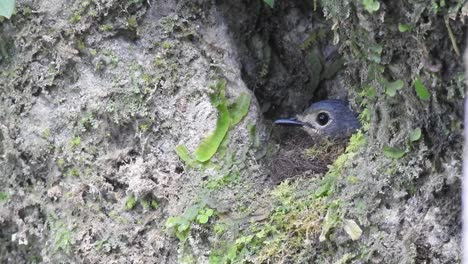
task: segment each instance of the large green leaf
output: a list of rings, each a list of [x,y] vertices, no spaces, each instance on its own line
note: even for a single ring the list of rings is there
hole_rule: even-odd
[[[202,142],[195,151],[195,157],[198,161],[203,162],[208,161],[216,152],[220,144],[228,131],[231,121],[229,112],[227,108],[226,104],[221,104],[217,106],[218,112],[218,117],[215,130],[212,134],[202,141]]]
[[[15,0],[0,0],[0,15],[9,19],[13,13],[15,4]]]
[[[243,118],[248,112],[249,106],[250,106],[251,96],[250,94],[244,92],[239,95],[236,99],[234,103],[229,106],[229,110],[231,121],[231,127],[233,127],[240,122]]]

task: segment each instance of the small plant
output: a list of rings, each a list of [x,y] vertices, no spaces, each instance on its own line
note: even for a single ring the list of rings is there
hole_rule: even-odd
[[[182,242],[186,241],[190,232],[191,227],[193,223],[206,224],[214,214],[215,212],[214,210],[205,206],[201,204],[197,204],[190,207],[186,210],[182,216],[169,217],[166,223],[166,228],[171,229],[178,239]]]
[[[408,24],[404,24],[400,23],[398,26],[399,31],[403,33],[411,30],[412,28],[412,26]]]
[[[380,7],[380,3],[376,0],[362,0],[363,5],[365,10],[371,13],[372,13],[379,10]]]

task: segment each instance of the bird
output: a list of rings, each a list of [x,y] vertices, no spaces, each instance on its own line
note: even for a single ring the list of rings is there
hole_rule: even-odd
[[[313,103],[301,114],[294,118],[279,119],[273,122],[277,125],[301,127],[302,129],[298,130],[284,129],[278,130],[279,134],[275,134],[273,138],[277,143],[276,151],[274,151],[268,160],[269,176],[273,183],[277,184],[286,179],[292,179],[305,176],[325,173],[328,169],[328,165],[330,164],[345,150],[348,138],[361,127],[360,123],[355,112],[349,106],[344,100],[328,99]]]
[[[336,99],[329,99],[313,103],[301,114],[294,118],[279,119],[273,122],[277,125],[290,126],[297,126],[301,127],[311,136],[315,138],[344,139],[349,137],[361,127],[361,125],[355,113],[345,101]]]

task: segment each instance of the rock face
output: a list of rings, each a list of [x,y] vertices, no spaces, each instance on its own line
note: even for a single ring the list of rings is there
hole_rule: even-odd
[[[0,23],[0,263],[234,263],[245,262],[264,263],[451,263],[460,261],[460,196],[464,78],[459,51],[465,47],[463,25],[468,6],[461,3],[421,3],[417,1],[375,1],[365,4],[339,1],[277,1],[272,9],[264,1],[116,1],[112,0],[78,1],[47,0],[43,1],[18,1],[15,16]],[[311,103],[325,98],[346,99],[360,114],[363,130],[352,137],[346,147],[328,143],[306,142],[299,148],[277,149],[288,146],[287,138],[271,125],[271,119],[300,113]],[[217,153],[206,162],[196,161],[200,144],[208,141]],[[219,135],[226,112],[230,122],[217,145],[207,139]],[[251,95],[246,114],[239,110],[246,95]],[[225,80],[225,95],[218,89]],[[292,160],[288,166],[276,161]]]

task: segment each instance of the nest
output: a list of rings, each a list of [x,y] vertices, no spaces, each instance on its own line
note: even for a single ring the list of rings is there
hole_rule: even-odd
[[[343,153],[346,147],[347,140],[333,140],[326,138],[314,138],[301,129],[294,129],[288,128],[288,130],[280,131],[278,135],[274,135],[277,139],[277,150],[268,161],[268,167],[270,170],[270,177],[273,182],[277,184],[286,179],[311,176],[312,175],[323,174],[328,171],[328,167],[339,155]]]

